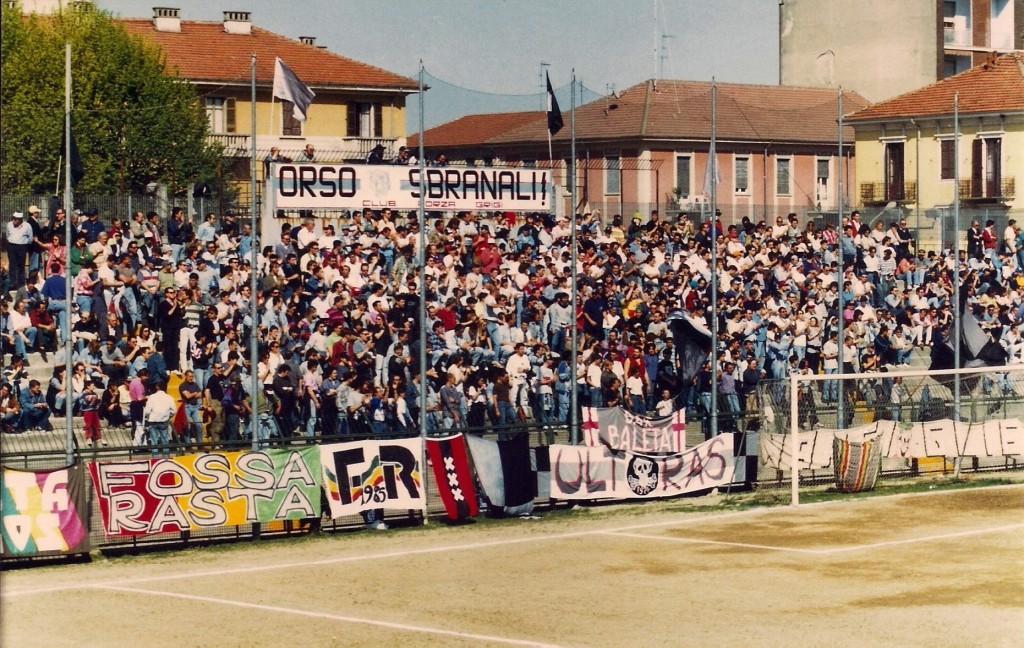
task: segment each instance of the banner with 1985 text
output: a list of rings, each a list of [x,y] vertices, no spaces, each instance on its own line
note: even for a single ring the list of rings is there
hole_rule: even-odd
[[[319,447],[323,476],[323,486],[330,508],[330,517],[335,518],[373,509],[425,510],[426,502],[420,465],[424,441],[418,437],[409,439],[381,440],[367,440],[327,445]]]

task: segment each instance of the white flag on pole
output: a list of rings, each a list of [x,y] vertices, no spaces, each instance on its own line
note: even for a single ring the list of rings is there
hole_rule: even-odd
[[[275,71],[273,85],[273,97],[291,102],[293,106],[293,116],[300,121],[305,121],[308,108],[316,94],[310,88],[301,82],[291,69],[286,66],[281,58],[276,58]]]

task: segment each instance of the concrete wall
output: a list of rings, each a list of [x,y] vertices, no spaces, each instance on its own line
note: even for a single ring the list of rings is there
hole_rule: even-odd
[[[782,84],[791,86],[838,87],[856,91],[874,103],[926,85],[938,79],[942,61],[941,3],[931,0],[782,0],[780,8],[780,75]]]

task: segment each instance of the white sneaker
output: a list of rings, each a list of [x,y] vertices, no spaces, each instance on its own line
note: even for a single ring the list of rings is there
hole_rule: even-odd
[[[86,440],[85,445],[87,446],[85,447],[92,448],[93,446],[93,441],[91,440]]]
[[[371,529],[379,531],[386,530],[389,528],[383,521],[378,521],[370,526]]]

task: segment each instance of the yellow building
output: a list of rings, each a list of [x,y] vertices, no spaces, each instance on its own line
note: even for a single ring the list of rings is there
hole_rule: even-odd
[[[212,138],[224,145],[228,176],[247,194],[253,126],[251,116],[251,55],[256,54],[256,156],[262,159],[276,146],[286,158],[301,159],[307,146],[312,144],[316,161],[364,161],[374,146],[383,145],[385,158],[393,157],[406,138],[406,96],[417,91],[416,81],[327,51],[308,36],[295,41],[252,25],[249,12],[225,11],[223,22],[183,21],[178,8],[156,7],[152,19],[120,19],[127,31],[159,46],[166,55],[167,69],[195,85],[210,122]],[[304,122],[294,118],[291,105],[272,98],[275,61],[278,57],[316,94]],[[257,177],[262,177],[262,165],[258,165]]]
[[[964,232],[972,219],[994,220],[1000,233],[1011,217],[1024,224],[1024,199],[1016,193],[1017,182],[1024,179],[1024,52],[993,57],[989,62],[942,81],[874,105],[845,118],[856,130],[855,159],[859,204],[867,217],[873,217],[872,211],[894,201],[900,210],[891,217],[904,216],[925,249],[949,246],[954,229]],[[961,211],[959,228],[951,221],[952,205],[958,197]],[[954,99],[959,111],[959,147],[955,143]]]

